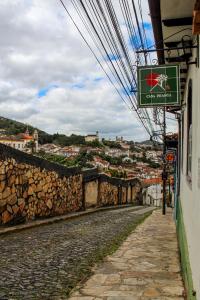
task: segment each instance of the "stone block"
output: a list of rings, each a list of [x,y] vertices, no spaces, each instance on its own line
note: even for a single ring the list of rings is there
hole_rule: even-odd
[[[26,176],[28,179],[32,177],[32,173],[29,169],[28,172],[27,171]]]
[[[4,199],[0,198],[0,207],[2,207],[6,205],[7,201],[7,199]]]
[[[7,199],[7,204],[12,205],[13,205],[17,202],[17,198],[16,194],[11,194]]]
[[[15,182],[16,177],[14,176],[16,175],[11,175],[8,180],[8,186],[12,186]]]
[[[25,204],[25,202],[24,198],[19,198],[18,201],[18,205]]]
[[[2,215],[2,223],[5,224],[11,220],[12,218],[12,216],[7,210],[3,212]]]
[[[41,184],[38,184],[36,187],[36,192],[38,192],[42,191],[42,188]]]
[[[11,189],[11,193],[14,194],[16,193],[16,189],[14,185],[13,185]]]
[[[29,186],[28,190],[28,194],[29,196],[33,194],[34,192],[32,186]]]
[[[19,207],[17,205],[13,205],[15,206],[12,206],[12,211],[13,209],[14,214],[17,214],[19,210]]]
[[[8,187],[6,187],[2,194],[2,198],[5,199],[3,198],[8,198],[11,194],[11,189]]]
[[[6,174],[0,174],[0,181],[4,181],[6,178]]]
[[[1,181],[0,184],[0,192],[3,192],[4,188],[5,190],[5,185],[6,185],[5,181]]]
[[[47,207],[50,209],[52,209],[52,205],[53,207],[52,202],[49,198],[46,203]]]
[[[0,173],[1,175],[5,174],[5,167],[3,165],[0,169]]]
[[[28,181],[29,183],[30,184],[34,183],[34,179],[31,177],[31,179],[30,177]]]
[[[10,205],[6,205],[8,206],[6,207],[7,211],[11,214],[13,213],[12,207]]]
[[[23,197],[25,200],[28,196],[28,192],[26,191],[24,191],[23,196]]]

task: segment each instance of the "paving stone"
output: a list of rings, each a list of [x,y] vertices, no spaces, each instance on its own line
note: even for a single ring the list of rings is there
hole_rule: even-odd
[[[109,274],[108,276],[107,274],[106,282],[105,280],[104,285],[111,285],[120,284],[121,282],[121,278],[119,274]]]
[[[100,296],[100,297],[104,295],[105,295],[106,292],[112,288],[109,286],[105,286],[101,285],[103,286],[98,287],[100,286],[95,286],[88,288],[86,285],[86,287],[81,289],[80,291],[82,295],[87,296],[85,295],[90,296]]]
[[[145,285],[149,282],[148,281],[143,279],[137,278],[126,278],[128,279],[124,279],[123,282],[125,285],[132,285],[136,286]]]
[[[103,297],[107,296],[107,297],[111,296],[111,297],[115,296],[113,297],[137,297],[141,296],[141,292],[131,291],[121,291],[113,290],[111,291],[107,291],[102,294]]]
[[[148,289],[144,290],[143,296],[144,296],[148,297],[152,299],[156,297],[160,296],[160,295],[159,291],[155,288],[146,288]]]
[[[168,300],[183,299],[182,295],[184,290],[180,271],[178,247],[177,242],[175,225],[172,219],[172,211],[168,211],[164,217],[161,211],[156,210],[150,217],[133,232],[113,255],[108,256],[106,260],[98,267],[94,270],[94,274],[80,291],[80,293],[103,298],[109,300],[140,300]],[[97,285],[96,278],[101,278]],[[105,290],[106,285],[111,289]],[[90,288],[87,289],[89,283]]]
[[[175,296],[173,295],[178,296],[183,296],[183,288],[180,286],[165,286],[167,287],[163,287],[162,290],[163,292],[170,296],[170,295]]]
[[[110,297],[105,298],[108,300],[140,300],[141,298],[140,297],[132,296],[112,296]]]
[[[77,296],[69,298],[72,300],[93,300],[96,298],[92,297],[82,296],[78,297],[80,296]]]
[[[106,281],[107,277],[107,275],[101,274],[97,274],[93,276],[92,277],[92,278],[87,281],[87,287],[90,286],[98,286],[102,284]]]

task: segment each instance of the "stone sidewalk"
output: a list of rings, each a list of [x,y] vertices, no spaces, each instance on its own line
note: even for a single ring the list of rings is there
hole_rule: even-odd
[[[161,210],[156,210],[146,219],[144,223],[139,226],[126,240],[118,250],[112,255],[107,257],[103,263],[94,269],[94,275],[81,286],[72,293],[70,300],[98,300],[102,299],[113,300],[138,300],[153,299],[162,300],[184,299],[184,289],[180,271],[179,256],[176,235],[175,225],[172,219],[172,211],[168,210],[167,214],[163,216]]]

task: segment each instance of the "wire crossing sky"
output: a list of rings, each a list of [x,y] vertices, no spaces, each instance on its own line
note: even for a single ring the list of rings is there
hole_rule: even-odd
[[[149,135],[152,135],[155,130],[158,130],[153,123],[153,115],[151,109],[138,109],[136,96],[137,86],[137,65],[142,65],[151,64],[151,59],[150,54],[145,54],[136,55],[136,51],[140,49],[146,49],[149,45],[146,33],[142,7],[141,0],[136,1],[130,0],[131,1],[123,0],[116,1],[106,0],[99,1],[93,0],[70,0],[75,11],[85,27],[86,28],[88,40],[80,30],[67,7],[67,0],[60,0],[63,7],[72,20],[74,24],[97,60],[122,99],[126,104],[130,110],[134,111]]]

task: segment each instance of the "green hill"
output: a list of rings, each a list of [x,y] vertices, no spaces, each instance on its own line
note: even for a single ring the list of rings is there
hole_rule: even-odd
[[[63,134],[59,134],[57,133],[52,135],[47,133],[46,132],[39,129],[30,125],[25,124],[17,121],[6,118],[0,116],[0,129],[4,129],[6,134],[9,135],[16,135],[16,134],[25,132],[28,125],[28,128],[31,135],[36,128],[38,130],[39,138],[39,143],[42,144],[48,143],[52,143],[63,146],[66,146],[74,144],[74,145],[85,144],[85,141],[84,136],[76,135],[72,134],[71,136],[67,136]]]

